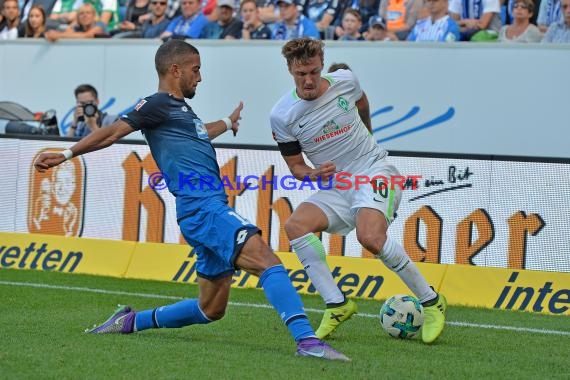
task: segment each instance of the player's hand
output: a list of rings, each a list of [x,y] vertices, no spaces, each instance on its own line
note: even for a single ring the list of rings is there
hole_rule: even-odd
[[[42,152],[37,158],[33,164],[36,170],[42,173],[50,168],[58,165],[62,163],[66,160],[63,153],[57,152]]]
[[[235,137],[237,133],[239,128],[239,120],[241,119],[241,115],[240,115],[243,108],[243,101],[240,101],[239,105],[237,106],[229,117],[232,122],[232,132]]]
[[[320,166],[314,170],[310,177],[314,180],[317,180],[318,178],[327,179],[332,176],[336,173],[336,165],[331,161],[327,161]]]

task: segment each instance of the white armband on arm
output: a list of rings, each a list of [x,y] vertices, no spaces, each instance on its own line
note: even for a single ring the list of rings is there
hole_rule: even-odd
[[[229,117],[226,117],[221,120],[226,124],[226,128],[229,132],[229,130],[232,130],[233,123]]]

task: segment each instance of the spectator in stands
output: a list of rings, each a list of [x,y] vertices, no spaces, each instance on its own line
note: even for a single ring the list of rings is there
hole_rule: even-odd
[[[277,3],[281,17],[280,21],[275,23],[272,35],[272,40],[288,40],[300,37],[309,37],[318,39],[320,38],[320,34],[315,23],[300,13],[294,1],[295,0],[278,0]]]
[[[242,39],[246,40],[255,39],[271,39],[271,31],[268,26],[261,21],[259,15],[259,10],[255,0],[242,0],[240,8],[240,12],[243,22]]]
[[[347,41],[351,41],[364,40],[363,36],[360,32],[362,25],[362,19],[360,14],[358,10],[350,8],[348,8],[344,13],[342,20],[342,25],[335,30],[335,32],[339,40]]]
[[[99,21],[105,24],[105,32],[112,30],[115,28],[119,21],[118,8],[118,0],[83,0],[83,4],[92,4],[96,12]]]
[[[499,42],[520,42],[524,43],[531,42],[540,42],[542,39],[542,34],[538,28],[538,27],[530,23],[530,20],[534,12],[534,4],[532,0],[516,0],[513,6],[513,17],[512,24],[503,26],[499,33]]]
[[[264,23],[269,25],[279,21],[280,16],[279,9],[275,4],[275,0],[256,0],[257,5],[258,7],[260,20]]]
[[[372,16],[368,23],[368,31],[364,34],[365,40],[372,41],[398,41],[396,34],[387,30],[386,24],[383,19],[379,16]]]
[[[460,28],[461,38],[462,41],[488,41],[497,40],[499,31],[502,25],[500,18],[500,4],[499,0],[450,0],[449,13],[457,22]]]
[[[421,41],[444,42],[460,41],[460,34],[459,27],[455,21],[448,14],[448,10],[449,4],[448,0],[426,0],[426,5],[429,12],[428,18],[418,19],[414,27],[408,37],[408,41]]]
[[[380,4],[379,15],[385,20],[386,24],[387,30],[395,34],[399,40],[406,40],[409,33],[416,23],[418,12],[422,4],[422,0],[381,0]]]
[[[4,0],[2,7],[2,11],[3,19],[0,25],[0,40],[13,39],[18,39],[18,29],[20,25],[20,12],[17,0]]]
[[[170,38],[178,38],[182,39],[187,38],[191,38],[196,39],[200,37],[202,30],[208,22],[208,20],[205,15],[201,12],[201,4],[199,0],[181,0],[182,14],[171,21],[167,27],[165,32],[162,33],[161,38],[165,39]]]
[[[539,8],[537,20],[537,24],[541,32],[545,33],[550,25],[564,19],[561,8],[561,0],[542,0]]]
[[[29,11],[28,16],[24,24],[24,27],[19,29],[19,37],[28,38],[43,38],[46,28],[46,14],[44,8],[40,5],[36,4],[31,7]]]
[[[150,0],[133,0],[128,3],[125,14],[125,19],[119,23],[115,29],[110,34],[115,34],[121,32],[136,31],[140,31],[142,28],[142,23],[150,17],[149,10]]]
[[[78,9],[77,16],[77,24],[74,26],[73,24],[69,25],[65,31],[53,30],[49,30],[45,32],[45,38],[49,41],[54,42],[60,39],[74,39],[93,38],[98,35],[105,35],[105,24],[99,21],[97,21],[95,8],[90,4],[84,4]]]
[[[151,14],[150,18],[143,22],[142,27],[142,38],[159,38],[166,29],[170,22],[166,14],[168,0],[151,0],[150,4],[150,8]]]
[[[82,138],[86,136],[97,129],[111,125],[118,117],[117,115],[110,115],[98,109],[99,104],[98,93],[96,89],[92,85],[86,84],[82,84],[76,88],[74,92],[76,101],[76,105],[72,125],[68,128],[67,135],[69,137],[77,137]]]
[[[210,39],[240,39],[243,26],[243,22],[233,16],[235,3],[234,0],[217,0],[217,21],[211,21],[204,27],[199,38]]]
[[[501,14],[500,14],[502,25],[509,25],[513,23],[514,18],[513,7],[515,0],[500,0],[501,8]],[[538,11],[535,10],[540,10],[541,0],[533,0],[533,7],[535,11],[529,20],[531,24],[537,25],[537,21]]]
[[[570,43],[570,0],[561,0],[561,10],[563,18],[562,21],[554,22],[549,26],[547,31],[542,41],[544,43]]]
[[[77,17],[77,10],[79,6],[83,4],[83,0],[57,0],[53,8],[49,18],[61,24],[66,25],[70,24],[76,21]]]
[[[331,28],[330,38],[328,36],[327,29],[332,26],[333,22],[337,17],[337,10],[339,6],[339,0],[298,0],[298,8],[304,15],[315,23],[323,38],[332,39],[335,27]],[[338,18],[342,18],[342,14],[341,16]]]
[[[368,29],[369,25],[367,24],[372,16],[378,16],[379,9],[380,5],[380,0],[339,0],[339,5],[338,9],[337,14],[343,15],[347,8],[354,9],[359,11],[363,24],[361,29],[361,33],[365,33]],[[332,22],[337,26],[340,26],[342,21],[340,16]]]

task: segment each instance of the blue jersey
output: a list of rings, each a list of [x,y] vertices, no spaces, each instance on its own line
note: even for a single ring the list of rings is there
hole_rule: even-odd
[[[121,119],[137,130],[141,130],[150,148],[153,157],[164,176],[169,190],[176,198],[177,220],[192,214],[206,202],[217,200],[227,204],[227,197],[220,176],[220,171],[216,158],[216,153],[210,141],[204,124],[184,99],[179,99],[167,93],[159,92],[140,101],[135,108]]]
[[[448,14],[434,22],[432,22],[431,16],[417,21],[407,39],[409,41],[423,41],[446,42],[460,41],[460,31],[456,22]]]

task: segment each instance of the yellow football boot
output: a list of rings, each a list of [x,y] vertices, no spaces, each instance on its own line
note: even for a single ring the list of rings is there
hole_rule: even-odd
[[[324,313],[324,315],[319,327],[315,333],[318,339],[323,339],[329,336],[340,324],[349,319],[358,312],[358,308],[355,302],[351,300],[347,300],[346,304],[337,307],[327,308]]]
[[[422,329],[422,339],[424,343],[432,343],[439,337],[443,330],[445,323],[445,314],[447,306],[447,302],[445,296],[439,292],[438,296],[439,298],[436,303],[430,306],[424,306],[424,323]]]

